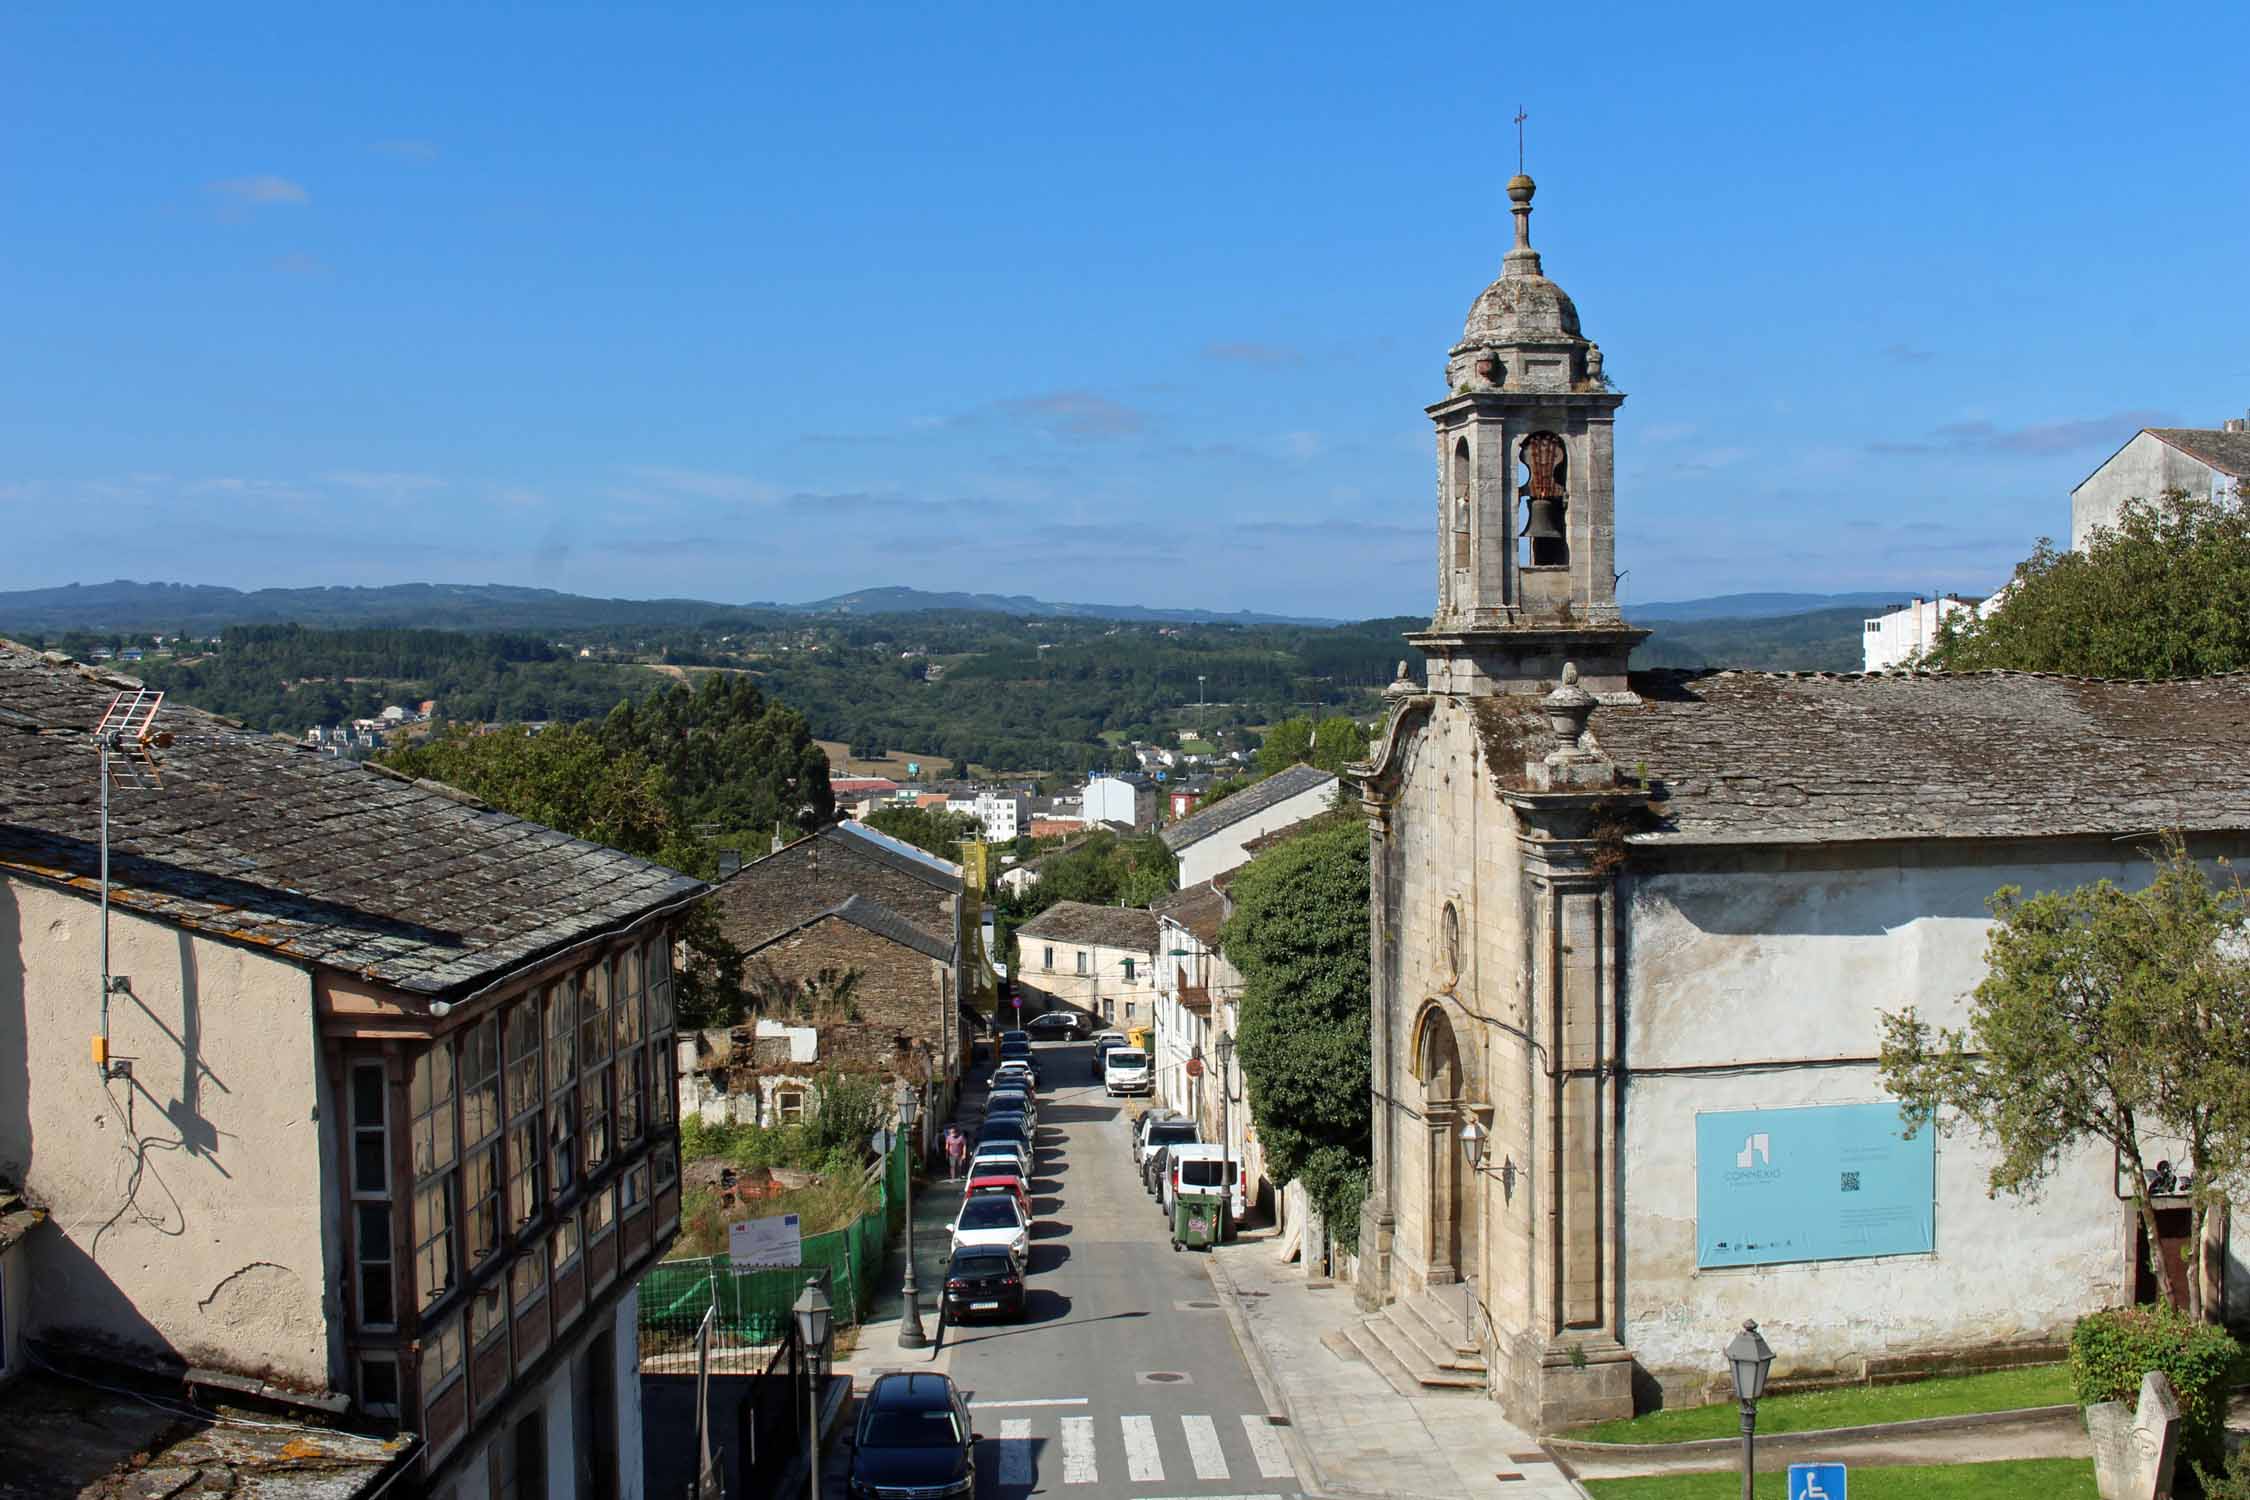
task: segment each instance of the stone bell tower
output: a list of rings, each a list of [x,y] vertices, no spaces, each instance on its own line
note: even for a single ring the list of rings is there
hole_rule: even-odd
[[[1436,427],[1439,544],[1437,609],[1429,631],[1410,637],[1430,657],[1430,689],[1465,695],[1547,692],[1567,661],[1575,661],[1587,689],[1600,696],[1624,693],[1629,651],[1649,634],[1623,622],[1615,598],[1613,423],[1624,397],[1604,378],[1600,348],[1582,336],[1577,310],[1568,295],[1545,275],[1528,233],[1535,183],[1520,173],[1507,184],[1516,230],[1500,276],[1477,297],[1445,370],[1450,394],[1427,409]]]

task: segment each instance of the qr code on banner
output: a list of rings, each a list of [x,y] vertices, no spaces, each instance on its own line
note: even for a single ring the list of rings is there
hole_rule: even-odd
[[[1856,1171],[1846,1171],[1841,1173],[1841,1192],[1855,1192],[1860,1190],[1860,1173]]]

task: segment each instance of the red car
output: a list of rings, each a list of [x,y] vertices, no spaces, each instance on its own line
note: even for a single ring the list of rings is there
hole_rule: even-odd
[[[1032,1217],[1027,1189],[1021,1177],[1016,1175],[989,1174],[972,1177],[965,1186],[963,1198],[1002,1193],[1013,1196],[1027,1221]]]

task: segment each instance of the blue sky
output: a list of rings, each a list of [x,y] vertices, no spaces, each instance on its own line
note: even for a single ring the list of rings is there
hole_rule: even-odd
[[[495,580],[614,595],[796,600],[883,583],[1106,601],[1363,616],[1430,609],[1432,464],[1425,417],[1465,311],[1504,253],[1516,106],[1527,108],[1537,243],[1619,383],[1619,560],[1627,603],[1744,590],[1988,588],[2043,534],[2067,536],[2067,489],[2142,424],[2213,426],[2250,406],[2250,97],[2213,58],[2242,33],[2235,7],[1058,7],[186,7],[118,4],[12,11],[0,50],[1,589],[124,576],[241,586]]]

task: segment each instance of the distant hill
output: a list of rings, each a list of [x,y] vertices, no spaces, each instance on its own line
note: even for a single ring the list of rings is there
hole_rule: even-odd
[[[1637,603],[1624,606],[1625,617],[1636,624],[1675,620],[1741,620],[1793,615],[1843,608],[1866,609],[1905,602],[1906,595],[1898,591],[1828,594],[1774,593],[1744,593],[1681,601]]]
[[[873,615],[955,612],[995,613],[1019,617],[1054,617],[1158,623],[1327,626],[1344,623],[1334,618],[1274,615],[1248,611],[1220,612],[1196,609],[1172,609],[1127,605],[1050,602],[1028,596],[926,591],[903,586],[890,586],[857,591],[788,607],[801,612]]]
[[[591,628],[671,627],[771,620],[789,614],[887,615],[956,612],[1152,623],[1322,626],[1341,623],[1333,619],[1119,605],[1059,603],[1022,596],[928,592],[899,586],[864,590],[802,604],[733,604],[681,598],[643,600],[589,597],[551,590],[495,584],[405,584],[376,587],[315,587],[246,591],[218,586],[119,581],[0,592],[0,633],[183,631],[202,634],[234,625],[291,623],[327,627],[391,625],[441,629],[560,632]]]

